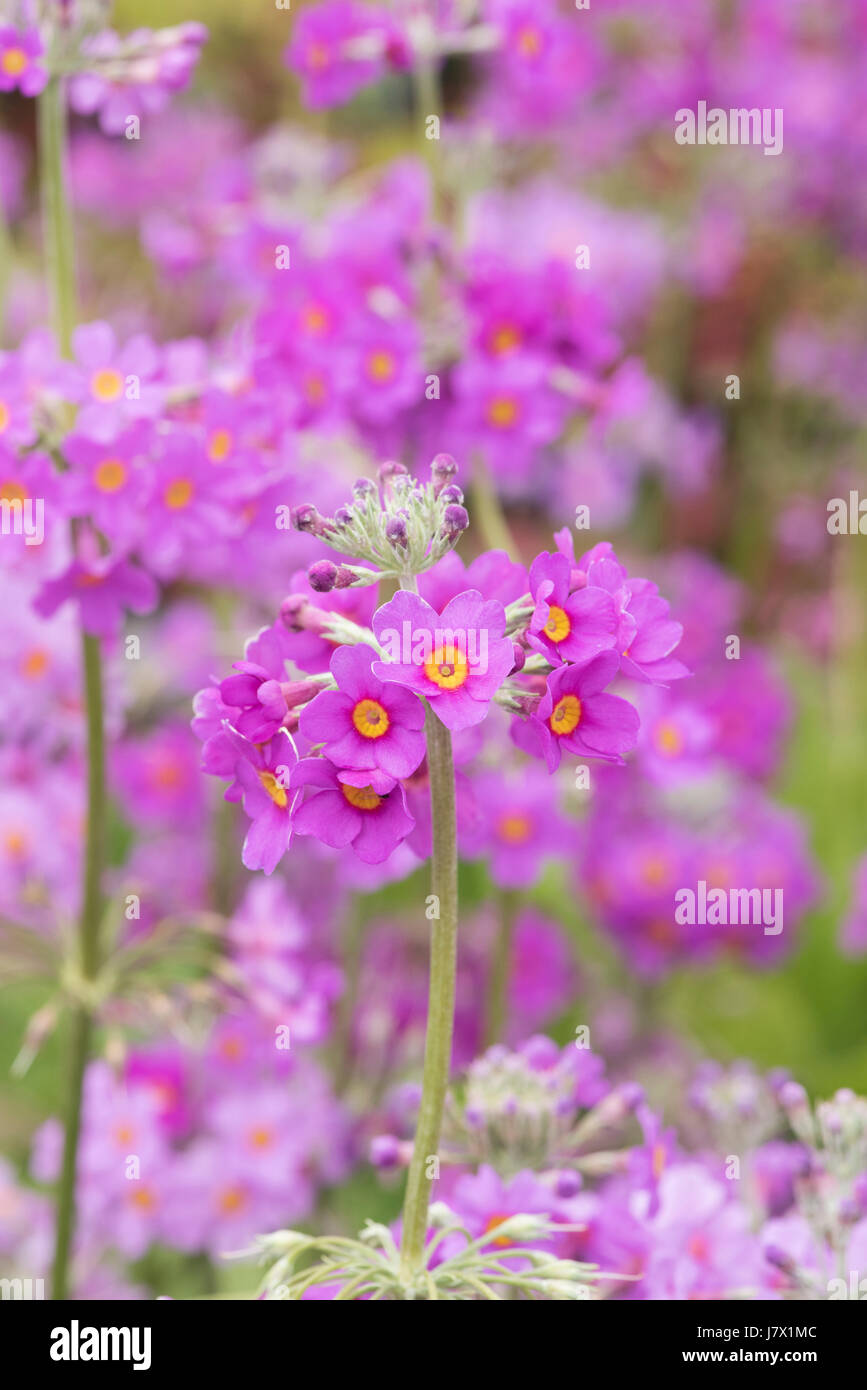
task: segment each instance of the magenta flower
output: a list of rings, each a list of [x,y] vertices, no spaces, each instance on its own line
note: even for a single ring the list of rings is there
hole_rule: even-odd
[[[288,848],[292,833],[292,816],[297,797],[289,788],[298,759],[295,747],[288,735],[281,731],[261,748],[249,743],[233,730],[226,731],[240,755],[235,765],[235,775],[242,794],[244,810],[252,822],[243,845],[242,861],[247,868],[272,873]]]
[[[34,609],[43,617],[50,617],[68,598],[78,601],[83,627],[87,633],[105,638],[113,638],[120,628],[124,610],[129,609],[137,613],[147,613],[155,607],[158,599],[157,586],[148,574],[127,561],[107,557],[87,562],[78,558],[72,561],[62,575],[45,583],[34,601]]]
[[[0,92],[8,92],[17,89],[25,96],[32,97],[42,92],[48,82],[48,74],[41,61],[44,51],[38,32],[34,28],[21,31],[9,26],[2,26],[0,30]]]
[[[386,658],[373,664],[373,673],[384,680],[397,682],[428,698],[440,720],[454,733],[481,722],[487,713],[493,696],[514,665],[513,642],[505,636],[505,614],[502,604],[495,600],[484,601],[478,590],[469,590],[455,597],[439,614],[417,595],[402,591],[378,610],[373,619],[374,631]]]
[[[322,691],[300,714],[300,731],[313,744],[323,744],[324,755],[339,768],[381,774],[390,782],[412,776],[425,756],[424,707],[416,696],[395,683],[381,681],[371,672],[375,653],[367,646],[344,646],[336,651],[331,662],[331,670],[338,684],[338,691]]]
[[[619,662],[615,652],[603,652],[583,666],[560,667],[549,675],[546,692],[531,719],[532,733],[538,736],[537,746],[552,772],[559,767],[563,749],[579,757],[593,757],[620,764],[623,754],[635,747],[640,725],[638,713],[628,701],[603,692],[617,673]]]
[[[617,617],[613,597],[602,588],[592,585],[570,592],[570,579],[576,572],[572,570],[566,556],[558,552],[542,552],[534,561],[530,570],[530,590],[536,604],[527,639],[532,646],[557,666],[566,661],[584,663],[602,651],[613,647],[616,639]]]
[[[489,856],[491,876],[497,884],[506,888],[528,888],[536,881],[546,860],[558,854],[569,854],[576,845],[576,826],[560,814],[548,775],[541,767],[534,764],[523,769],[519,777],[510,778],[495,770],[478,772],[471,783],[475,814],[470,826],[460,837],[462,851],[471,858],[481,855]]]
[[[297,20],[293,38],[284,55],[286,63],[304,82],[303,102],[313,110],[346,102],[366,85],[378,80],[389,63],[399,67],[406,65],[408,52],[406,41],[396,23],[386,10],[348,0],[332,0],[304,10]]]
[[[77,366],[81,369],[77,381],[70,380],[76,398],[82,402],[76,425],[76,432],[103,441],[111,439],[131,420],[155,417],[162,405],[163,393],[153,382],[158,368],[158,351],[147,334],[137,334],[122,347],[118,345],[114,329],[107,323],[99,321],[79,326],[73,334],[73,347]]]
[[[627,580],[628,599],[625,612],[634,620],[635,634],[626,650],[622,651],[621,668],[624,675],[640,681],[652,683],[665,683],[690,675],[689,669],[673,654],[683,635],[683,626],[671,618],[668,602],[659,594],[657,586],[649,580],[638,578]]]
[[[496,599],[505,605],[516,601],[526,593],[528,586],[526,569],[522,564],[512,561],[504,550],[490,550],[476,556],[467,567],[456,551],[452,550],[418,579],[418,589],[422,597],[440,612],[450,600],[469,589],[478,589],[486,599]]]
[[[376,779],[378,791],[371,785],[370,774],[347,771],[339,773],[330,761],[320,758],[309,758],[300,761],[291,777],[292,791],[309,787],[313,793],[295,810],[294,827],[298,834],[315,836],[330,847],[340,849],[350,845],[358,857],[368,863],[376,864],[384,862],[413,829],[414,821],[407,811],[403,788],[397,782],[390,786],[381,777]]]

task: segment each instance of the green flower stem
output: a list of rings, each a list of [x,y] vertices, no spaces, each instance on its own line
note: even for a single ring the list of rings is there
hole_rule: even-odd
[[[72,334],[76,318],[76,289],[74,236],[67,177],[67,115],[65,91],[62,79],[56,77],[51,79],[38,100],[38,145],[45,263],[52,309],[52,317],[61,355],[70,358]]]
[[[489,1046],[501,1040],[505,1029],[515,924],[519,899],[515,892],[501,889],[494,898],[498,908],[496,928],[488,985],[485,1016],[485,1044]]]
[[[456,818],[453,759],[450,733],[428,706],[426,721],[426,733],[433,834],[431,869],[431,892],[437,898],[439,915],[432,922],[428,1012],[425,1043],[422,1095],[404,1202],[401,1259],[403,1278],[409,1283],[423,1271],[431,1181],[428,1175],[429,1160],[437,1155],[450,1072],[454,1018],[458,914]]]
[[[518,558],[515,544],[486,461],[477,453],[473,459],[472,500],[472,517],[478,522],[484,544],[488,548],[504,550],[513,560]]]
[[[69,358],[76,315],[75,255],[72,217],[66,172],[67,152],[67,115],[64,85],[60,78],[52,78],[38,100],[38,138],[46,277],[50,293],[54,329],[61,354]],[[82,632],[82,662],[87,733],[87,824],[75,964],[85,986],[96,977],[100,966],[100,928],[103,906],[102,888],[105,836],[105,749],[102,662],[99,639]],[[83,998],[72,1007],[69,1040],[69,1068],[62,1167],[58,1189],[52,1297],[61,1301],[68,1297],[70,1255],[75,1229],[75,1194],[84,1077],[91,1046],[93,1019],[90,1005]]]

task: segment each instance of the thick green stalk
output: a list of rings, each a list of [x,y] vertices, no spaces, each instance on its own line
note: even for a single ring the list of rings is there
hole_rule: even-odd
[[[94,980],[100,968],[100,933],[105,835],[105,748],[101,649],[97,637],[82,633],[82,662],[87,732],[87,823],[79,917],[73,976],[81,983],[81,998],[71,1008],[64,1146],[58,1191],[52,1295],[57,1301],[68,1297],[69,1262],[75,1227],[75,1197],[83,1086],[93,1028],[91,1006],[87,999],[87,985]],[[52,308],[53,323],[61,354],[71,356],[71,343],[76,314],[75,256],[72,218],[66,173],[67,143],[66,97],[62,80],[53,77],[38,100],[38,133],[45,267]]]
[[[421,1101],[404,1202],[401,1258],[405,1277],[410,1281],[423,1267],[431,1184],[430,1161],[437,1157],[450,1072],[454,1015],[458,924],[457,861],[455,793],[451,735],[429,707],[425,718],[433,835],[431,867],[431,891],[437,901],[438,915],[432,919],[429,994]]]

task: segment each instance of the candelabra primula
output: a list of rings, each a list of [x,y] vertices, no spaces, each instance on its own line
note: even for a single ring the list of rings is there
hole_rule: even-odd
[[[405,1198],[400,1254],[380,1234],[359,1243],[305,1242],[286,1234],[286,1297],[299,1297],[309,1284],[345,1279],[344,1296],[482,1297],[497,1272],[470,1241],[452,1273],[432,1272],[428,1243],[428,1203],[440,1141],[451,1062],[457,942],[457,824],[452,737],[478,725],[500,706],[514,716],[514,741],[556,771],[564,752],[620,765],[637,740],[640,719],[632,703],[606,689],[622,673],[645,682],[686,674],[671,656],[682,631],[648,581],[630,580],[609,547],[602,546],[577,561],[562,536],[559,550],[534,560],[523,593],[506,606],[495,594],[513,581],[513,561],[493,553],[476,569],[483,587],[456,592],[438,609],[419,594],[418,576],[435,574],[469,523],[453,458],[440,454],[432,462],[429,482],[418,482],[399,462],[381,465],[377,483],[359,479],[352,502],[325,518],[311,505],[295,507],[295,526],[318,537],[342,558],[317,560],[308,571],[309,588],[319,596],[390,582],[399,591],[375,610],[368,626],[316,604],[302,591],[288,596],[273,627],[258,635],[235,676],[199,696],[195,726],[205,739],[204,770],[231,780],[226,799],[240,801],[251,823],[242,853],[246,867],[272,873],[297,833],[376,864],[387,860],[416,827],[406,794],[424,766],[431,806],[431,967],[423,1085]],[[617,1093],[562,1138],[579,1163],[592,1131],[606,1130],[637,1101]],[[581,1270],[565,1266],[551,1279],[534,1256],[529,1274],[509,1273],[530,1296],[585,1284]],[[327,689],[323,673],[300,669],[296,636],[313,632],[332,647]],[[319,1274],[290,1275],[296,1254],[320,1252]],[[248,658],[267,649],[269,662],[257,665]],[[634,604],[653,589],[654,601]],[[629,655],[637,644],[641,662]]]

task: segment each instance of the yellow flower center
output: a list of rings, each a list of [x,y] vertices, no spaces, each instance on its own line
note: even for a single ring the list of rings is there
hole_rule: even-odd
[[[502,817],[499,823],[499,831],[502,838],[511,844],[519,844],[524,842],[530,837],[532,830],[532,823],[528,817],[520,813],[509,813]]]
[[[371,699],[363,699],[357,703],[353,711],[352,718],[355,729],[364,737],[372,739],[378,739],[387,733],[390,723],[387,712],[379,702]]]
[[[272,1131],[262,1125],[251,1131],[249,1138],[252,1147],[258,1149],[269,1148],[273,1140],[273,1135]]]
[[[280,783],[277,777],[271,771],[261,770],[257,774],[265,790],[276,805],[282,809],[286,807],[288,803],[287,791]]]
[[[659,752],[667,756],[675,757],[683,751],[684,743],[683,737],[677,726],[669,722],[664,722],[657,725],[654,734],[654,742]]]
[[[207,450],[207,454],[210,461],[218,463],[224,462],[232,447],[232,433],[226,429],[217,429],[212,433]]]
[[[383,350],[370,353],[367,360],[369,376],[376,382],[386,382],[394,375],[395,365],[392,354]]]
[[[153,1196],[150,1190],[145,1187],[134,1189],[130,1196],[130,1201],[132,1205],[146,1211],[154,1210],[155,1204]]]
[[[489,423],[498,428],[508,428],[516,423],[519,413],[518,403],[512,397],[496,397],[490,401],[487,410],[487,416]]]
[[[509,1218],[508,1214],[495,1213],[486,1221],[484,1229],[484,1234],[488,1234],[503,1225]],[[508,1247],[514,1243],[510,1238],[501,1236],[494,1239],[489,1243],[499,1247]]]
[[[326,308],[316,304],[310,304],[302,311],[301,318],[303,327],[312,334],[321,334],[329,327],[330,317]]]
[[[4,836],[4,847],[10,857],[17,858],[22,857],[29,845],[25,836],[22,832],[15,830],[8,830]]]
[[[326,399],[327,391],[325,383],[322,377],[317,374],[310,374],[305,381],[305,393],[308,400],[313,404],[320,404]]]
[[[659,887],[666,883],[669,876],[668,866],[665,860],[658,856],[651,856],[645,860],[642,870],[642,879],[648,887]]]
[[[0,434],[2,434],[7,428],[10,422],[11,416],[10,412],[5,402],[0,401]]]
[[[314,42],[310,44],[307,50],[307,60],[310,67],[315,71],[321,71],[330,65],[331,57],[330,52],[327,46],[321,43]]]
[[[27,500],[28,495],[25,488],[19,481],[12,479],[0,481],[0,501],[14,502],[17,501],[22,503]]]
[[[114,493],[122,487],[127,477],[127,469],[122,461],[115,459],[106,459],[97,466],[94,475],[94,482],[99,490],[106,493]]]
[[[22,661],[21,668],[22,674],[29,679],[38,679],[45,673],[49,665],[49,656],[43,649],[35,648],[26,654]]]
[[[120,373],[113,369],[104,369],[95,373],[91,380],[91,390],[96,399],[103,403],[107,403],[116,400],[121,393],[123,386],[123,379]]]
[[[28,67],[28,56],[22,48],[13,47],[6,50],[0,59],[0,65],[5,74],[14,77],[18,76]]]
[[[549,614],[544,629],[544,633],[552,642],[561,643],[571,632],[571,621],[567,613],[560,607],[553,605],[549,609]]]
[[[528,26],[522,29],[518,35],[518,49],[523,57],[533,57],[538,56],[542,49],[542,43],[541,36],[538,30]]]
[[[435,650],[430,660],[425,663],[425,674],[430,681],[442,689],[449,690],[460,688],[467,680],[469,673],[469,668],[466,656],[460,649],[448,643],[445,647],[440,647]]]
[[[569,694],[562,697],[555,706],[549,719],[549,727],[556,736],[563,736],[572,733],[580,722],[582,711],[581,703],[577,696]]]
[[[343,795],[350,805],[358,809],[369,811],[377,809],[382,800],[381,796],[374,792],[371,786],[360,788],[345,784],[341,784]]]
[[[490,345],[493,352],[497,354],[504,354],[519,346],[521,339],[518,330],[510,324],[505,324],[496,329],[490,337]]]
[[[180,478],[170,481],[164,492],[164,500],[167,507],[173,510],[180,510],[188,505],[193,495],[193,484],[189,479]]]
[[[237,1186],[233,1186],[224,1189],[218,1196],[218,1207],[221,1213],[228,1215],[236,1213],[245,1207],[247,1200],[246,1194],[243,1189]]]

